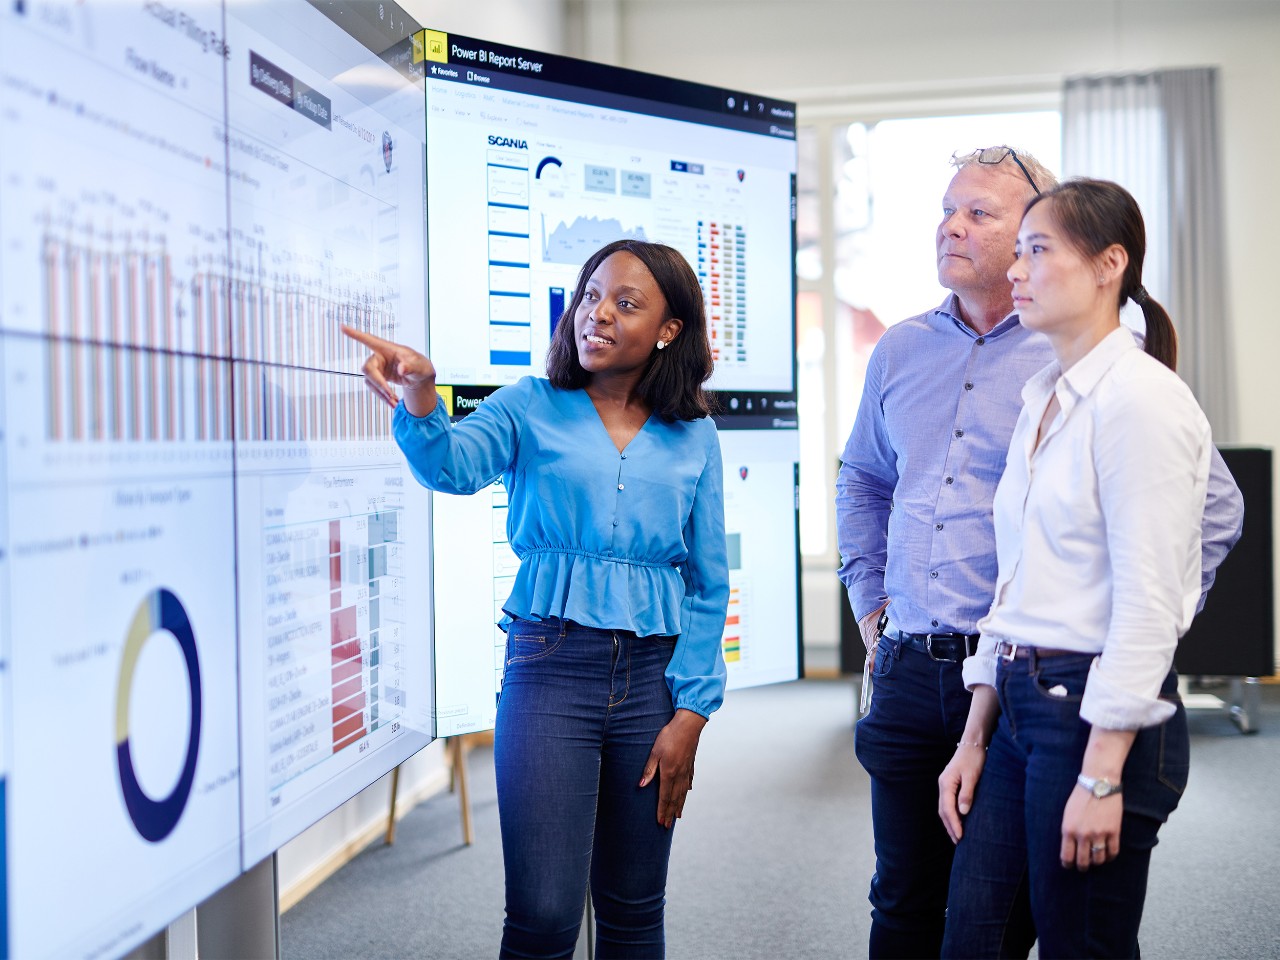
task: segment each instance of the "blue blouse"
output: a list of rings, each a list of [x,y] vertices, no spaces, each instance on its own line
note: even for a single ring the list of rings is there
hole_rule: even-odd
[[[508,533],[510,545],[522,562],[504,610],[509,616],[533,620],[555,617],[598,628],[630,630],[641,636],[679,636],[666,675],[675,707],[708,716],[722,703],[726,674],[721,645],[729,595],[721,455],[716,429],[710,418],[669,423],[653,415],[620,454],[585,391],[554,388],[546,379],[529,377],[497,391],[454,426],[440,401],[427,417],[414,417],[401,403],[394,413],[393,432],[417,479],[430,489],[452,494],[473,494],[502,475],[509,494]]]

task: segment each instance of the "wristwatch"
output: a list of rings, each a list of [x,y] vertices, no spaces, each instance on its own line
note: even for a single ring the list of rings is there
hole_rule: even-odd
[[[1077,783],[1094,797],[1100,799],[1120,793],[1122,789],[1122,784],[1118,782],[1114,783],[1105,778],[1095,778],[1087,776],[1082,773],[1077,778]]]

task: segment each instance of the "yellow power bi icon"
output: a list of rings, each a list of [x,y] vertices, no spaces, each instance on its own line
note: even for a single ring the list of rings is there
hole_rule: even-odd
[[[421,56],[419,56],[418,43],[414,43],[414,62],[420,62],[426,60],[443,63],[448,63],[448,41],[447,34],[439,31],[423,30],[421,34]]]

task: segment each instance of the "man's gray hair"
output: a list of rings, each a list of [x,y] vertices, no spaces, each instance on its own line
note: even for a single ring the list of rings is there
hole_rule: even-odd
[[[1038,190],[1043,193],[1058,185],[1058,178],[1030,153],[1004,145],[998,145],[990,147],[979,148],[965,154],[953,153],[950,163],[959,169],[976,164],[988,166],[1006,165],[1006,169],[1018,178],[1023,178],[1024,171],[1018,168],[1019,161],[1025,170],[1026,177],[1030,178]]]

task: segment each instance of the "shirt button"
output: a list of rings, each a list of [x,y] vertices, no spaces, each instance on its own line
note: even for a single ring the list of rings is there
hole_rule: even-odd
[[[949,476],[945,478],[945,483],[949,485],[953,484],[953,477]]]
[[[624,484],[620,483],[616,486],[618,490],[624,490]]]
[[[961,429],[957,429],[955,432],[955,437],[962,438],[965,432]]]
[[[976,341],[977,346],[978,345],[983,345],[985,342],[985,337],[979,337]]]
[[[940,622],[935,619],[931,621],[931,625],[934,627],[938,627]]]
[[[935,579],[939,576],[937,571],[933,571],[930,573],[930,577]]]
[[[937,523],[936,526],[936,530],[940,531],[944,529],[944,524],[942,523]]]
[[[615,527],[619,525],[619,521],[615,518],[612,522],[612,527],[613,525]]]
[[[964,386],[964,390],[972,390],[974,386],[972,382],[966,382]]]
[[[627,457],[625,454],[621,454],[620,457],[620,459],[624,460],[628,458]]]

